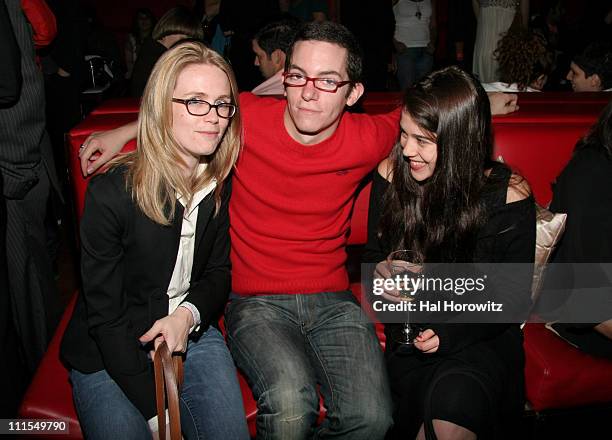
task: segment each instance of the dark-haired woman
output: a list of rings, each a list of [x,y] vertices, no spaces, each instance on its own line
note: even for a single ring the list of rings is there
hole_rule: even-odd
[[[487,92],[537,92],[543,89],[554,66],[554,55],[550,50],[544,36],[540,33],[520,28],[511,30],[502,37],[498,44],[495,54],[499,64],[499,74],[500,82],[484,83],[483,86]]]
[[[577,289],[583,287],[593,287],[595,282],[609,291],[610,280],[602,274],[600,279],[589,269],[587,280],[580,272],[585,271],[586,263],[605,264],[609,266],[612,261],[612,185],[612,101],[606,107],[588,135],[577,144],[572,158],[557,179],[550,208],[553,212],[562,212],[568,214],[565,233],[551,261],[562,264],[552,266],[553,271],[547,277],[545,287],[549,289]],[[602,322],[586,323],[557,323],[552,325],[553,330],[580,349],[590,354],[612,359],[612,293],[607,301],[594,303],[592,309],[610,318]],[[583,268],[575,274],[571,269],[579,267]],[[566,263],[580,263],[571,266]],[[557,296],[558,292],[552,291],[553,295]],[[571,308],[571,301],[566,307]]]
[[[403,105],[400,140],[389,157],[379,165],[372,188],[366,262],[382,262],[391,250],[410,249],[425,262],[460,263],[482,262],[491,263],[533,262],[535,243],[535,208],[527,183],[505,166],[490,160],[492,152],[490,111],[486,93],[474,78],[455,66],[431,74],[406,92]],[[393,438],[425,438],[425,432],[434,429],[438,439],[494,438],[501,435],[522,412],[524,400],[522,334],[518,323],[466,324],[435,323],[426,325],[417,338],[412,353],[402,354],[388,335],[386,354],[395,406]],[[502,291],[521,292],[516,297],[506,298],[508,306],[527,310],[530,302],[530,276],[516,277],[509,273],[498,278]],[[392,323],[384,329],[389,333]]]

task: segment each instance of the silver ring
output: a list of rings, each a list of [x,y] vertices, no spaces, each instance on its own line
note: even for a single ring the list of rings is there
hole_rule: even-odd
[[[82,143],[79,149],[80,150],[84,149],[85,147],[84,143],[83,145]]]

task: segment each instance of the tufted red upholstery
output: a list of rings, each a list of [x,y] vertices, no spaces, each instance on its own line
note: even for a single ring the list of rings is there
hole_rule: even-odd
[[[577,140],[585,133],[607,101],[599,95],[548,96],[553,102],[546,102],[547,93],[543,93],[531,102],[527,97],[521,103],[521,109],[513,115],[502,116],[494,118],[495,146],[495,157],[502,155],[506,162],[527,178],[538,201],[547,205],[551,196],[550,185],[566,163]],[[612,400],[612,386],[611,363],[595,359],[576,350],[543,329],[542,325],[528,324],[525,329],[527,396],[535,410],[575,406]],[[70,438],[80,438],[81,434],[73,405],[66,371],[59,361],[59,342],[71,310],[71,305],[67,310],[60,326],[23,401],[20,412],[21,417],[68,419],[71,429]],[[111,128],[136,119],[137,102],[133,100],[112,102],[89,117],[70,132],[68,139],[70,158],[69,165],[77,218],[80,219],[87,182],[82,176],[77,156],[80,143],[92,132]],[[366,185],[357,198],[353,212],[349,244],[362,244],[366,241],[367,215],[370,186]],[[393,108],[399,102],[400,94],[370,94],[364,103],[366,111],[374,113]],[[239,377],[251,434],[255,434],[256,405],[251,392],[243,377]],[[350,285],[356,296],[360,297],[359,283]],[[385,342],[380,323],[377,330],[381,343]],[[134,149],[135,142],[126,144],[125,150]],[[124,109],[127,113],[116,113],[117,109]],[[576,96],[576,102],[568,103],[571,98]]]

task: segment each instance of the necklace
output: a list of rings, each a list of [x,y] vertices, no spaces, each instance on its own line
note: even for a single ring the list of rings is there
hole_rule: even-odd
[[[421,4],[422,0],[415,0],[417,1],[413,1],[413,3],[416,3],[416,9],[415,17],[419,20],[421,20],[422,15],[420,7],[420,2]]]

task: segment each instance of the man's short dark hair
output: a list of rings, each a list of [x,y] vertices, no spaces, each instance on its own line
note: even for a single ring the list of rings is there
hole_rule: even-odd
[[[321,41],[336,44],[347,50],[347,71],[349,79],[354,82],[362,82],[362,62],[363,56],[362,51],[357,39],[347,28],[340,24],[328,21],[322,23],[312,22],[306,23],[298,30],[292,43],[287,52],[285,68],[287,71],[291,64],[291,58],[294,46],[297,42],[304,41]]]
[[[300,21],[296,19],[284,19],[269,23],[263,27],[255,34],[254,39],[262,50],[270,57],[275,50],[280,50],[286,54],[300,24]]]
[[[581,54],[574,57],[573,62],[581,68],[585,72],[585,76],[589,77],[596,73],[599,77],[601,82],[602,89],[607,89],[612,87],[612,43],[595,42],[588,45]]]

